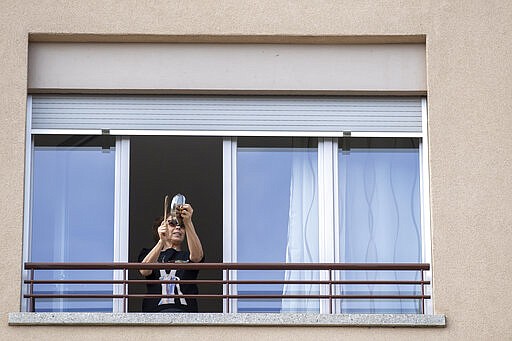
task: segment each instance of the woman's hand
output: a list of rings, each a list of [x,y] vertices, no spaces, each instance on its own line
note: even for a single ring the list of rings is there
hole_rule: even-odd
[[[167,236],[168,231],[167,222],[164,220],[158,228],[157,230],[160,240],[165,240]]]
[[[183,220],[184,227],[189,226],[192,224],[192,220],[193,210],[192,206],[189,204],[185,204],[181,207],[180,214],[180,215]]]

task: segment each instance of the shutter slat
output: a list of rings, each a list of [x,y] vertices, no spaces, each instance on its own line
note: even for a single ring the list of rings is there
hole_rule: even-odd
[[[34,95],[32,99],[32,129],[62,129],[71,130],[78,129],[147,130],[186,131],[190,130],[265,131],[307,131],[330,132],[350,131],[387,132],[408,132],[421,133],[422,125],[421,98],[415,97],[303,97],[269,96],[144,96]]]

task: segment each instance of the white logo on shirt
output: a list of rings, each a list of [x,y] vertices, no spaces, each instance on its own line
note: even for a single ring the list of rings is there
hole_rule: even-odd
[[[162,283],[162,295],[173,295],[176,287],[177,295],[183,295],[179,283]],[[170,280],[178,282],[180,278],[175,276],[177,269],[172,269],[168,275],[162,268],[160,271],[160,280]],[[167,304],[175,304],[174,298],[170,298],[162,297],[158,305]],[[180,298],[180,303],[183,305],[187,305],[185,298]]]

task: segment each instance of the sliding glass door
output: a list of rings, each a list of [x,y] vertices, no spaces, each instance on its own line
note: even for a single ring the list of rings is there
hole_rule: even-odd
[[[430,252],[426,99],[417,97],[273,96],[139,96],[37,95],[28,102],[27,149],[24,261],[41,262],[118,262],[133,260],[141,244],[129,252],[128,230],[137,244],[142,241],[141,235],[151,238],[144,228],[160,211],[163,194],[175,191],[187,192],[197,210],[195,216],[205,238],[207,261],[266,263],[405,262],[430,262]],[[276,299],[269,300],[237,299],[228,309],[243,312],[330,312],[325,300]],[[36,311],[122,311],[124,300],[77,300],[37,299]],[[270,284],[263,286],[243,284],[230,288],[230,293],[290,295],[297,294],[326,294],[326,285]],[[417,302],[381,302],[336,300],[335,312],[417,312]],[[327,280],[326,271],[284,271],[232,272],[229,279],[305,280]],[[122,293],[122,285],[58,285],[49,283],[34,287],[38,293]],[[36,273],[38,279],[123,279],[120,272],[86,273],[79,271],[49,271]],[[415,287],[399,289],[388,286],[353,287],[337,286],[336,293],[358,294],[381,293],[417,294]],[[338,272],[335,279],[374,280],[417,280],[417,274],[369,273],[349,274]],[[130,164],[130,139],[134,139],[137,157]],[[204,148],[206,136],[214,138],[212,148]],[[145,212],[135,219],[131,215],[136,209]],[[145,190],[155,203],[139,195]],[[136,180],[130,181],[131,169]],[[222,161],[219,153],[222,139]],[[150,207],[158,207],[155,215]]]
[[[237,153],[237,262],[274,263],[315,263],[319,262],[318,223],[318,164],[317,139],[295,138],[238,138]],[[318,300],[276,299],[260,300],[238,299],[238,312],[281,312],[304,311],[319,312]],[[269,295],[318,294],[318,285],[287,285],[279,284],[257,285],[246,284],[238,286],[238,294]],[[243,280],[257,279],[280,280],[318,280],[318,272],[293,270],[285,271],[265,271],[238,271],[238,279]]]
[[[343,150],[341,141],[338,154],[339,212],[340,225],[339,258],[342,263],[422,263],[419,138],[351,138],[350,149]],[[380,299],[362,300],[341,300],[341,311],[345,313],[420,313],[419,300],[384,300]],[[420,295],[421,291],[419,285],[345,285],[341,291],[344,295]],[[344,280],[384,281],[389,280],[416,281],[421,279],[418,271],[349,271],[342,274]]]
[[[232,157],[230,164],[234,174],[232,188],[236,189],[232,198],[224,203],[235,209],[232,246],[235,256],[224,261],[263,263],[422,263],[423,259],[420,139],[415,137],[405,138],[386,137],[380,138],[285,138],[241,137],[231,142],[236,153],[225,153],[225,157]],[[239,312],[329,312],[325,299],[284,299],[263,300],[237,299],[234,304]],[[359,313],[418,313],[420,309],[419,300],[373,299],[338,299],[334,308],[336,312]],[[318,285],[281,284],[263,285],[240,284],[235,288],[239,295],[263,295],[326,294],[327,287]],[[335,293],[346,295],[420,295],[420,285],[358,284],[334,285]],[[420,272],[414,271],[335,271],[335,279],[350,281],[420,281]],[[239,271],[231,275],[240,280],[325,280],[328,273],[319,271]]]
[[[112,262],[114,255],[114,225],[115,151],[113,140],[101,137],[81,136],[34,136],[33,163],[32,222],[30,248],[30,258],[32,262]],[[36,299],[36,311],[112,311],[113,307],[112,299],[66,299]],[[35,286],[34,292],[41,294],[64,294],[69,293],[92,294],[112,294],[113,290],[112,285],[98,284],[91,285],[63,284],[41,284]],[[49,270],[36,272],[36,279],[45,280],[112,279],[112,271],[82,271]]]

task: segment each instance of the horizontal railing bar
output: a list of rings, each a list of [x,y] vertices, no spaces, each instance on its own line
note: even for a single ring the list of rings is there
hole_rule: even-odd
[[[26,270],[34,269],[41,270],[111,270],[134,269],[195,269],[199,270],[203,269],[232,270],[359,270],[363,271],[376,270],[388,271],[397,270],[430,270],[430,264],[426,263],[42,263],[28,262],[24,264]]]
[[[331,281],[325,280],[247,280],[235,280],[231,281],[223,280],[151,280],[24,280],[23,284],[32,284],[36,285],[47,284],[165,284],[169,283],[192,284],[274,284],[345,284],[376,285],[413,285],[430,284],[430,281],[394,281],[392,280],[370,281],[358,280],[360,281],[342,280],[335,280]]]
[[[221,294],[217,295],[213,294],[186,294],[182,295],[134,294],[119,295],[101,294],[24,294],[23,298],[137,298],[215,298],[219,299],[224,298],[253,299],[277,299],[281,298],[300,299],[326,299],[330,298],[337,299],[430,299],[430,295],[331,295],[333,296],[327,295],[231,295]]]

